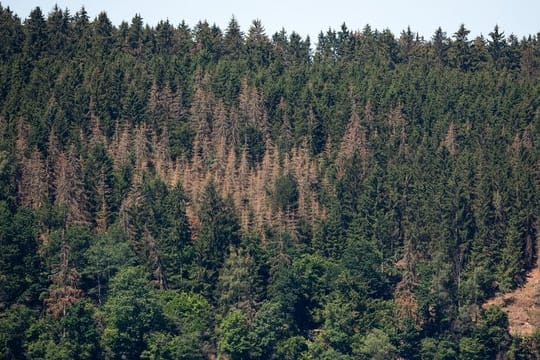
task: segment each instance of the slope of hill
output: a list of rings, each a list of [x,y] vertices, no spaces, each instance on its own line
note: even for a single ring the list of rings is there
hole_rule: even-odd
[[[507,312],[509,321],[509,330],[512,335],[530,335],[540,328],[540,269],[536,267],[531,270],[527,276],[526,282],[519,288],[512,292],[500,295],[486,302],[483,306],[486,309],[492,306],[498,306]]]
[[[480,306],[497,293],[513,291],[535,264],[540,202],[540,34],[520,39],[494,28],[488,37],[470,38],[465,24],[449,36],[440,28],[427,40],[407,29],[398,35],[368,27],[353,32],[345,26],[320,34],[316,46],[293,31],[267,35],[259,20],[243,32],[233,17],[225,30],[204,21],[191,26],[163,21],[153,27],[145,25],[140,15],[115,27],[104,13],[91,20],[83,9],[73,14],[55,7],[47,16],[37,7],[24,22],[0,4],[0,357],[7,359],[203,359],[213,356],[233,359],[484,359],[537,357],[535,339],[526,345],[508,335],[506,316],[500,309],[484,310]],[[510,314],[513,335],[536,325],[536,269],[526,287],[499,299]]]

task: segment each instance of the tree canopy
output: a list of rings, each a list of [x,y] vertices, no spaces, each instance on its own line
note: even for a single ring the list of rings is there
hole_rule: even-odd
[[[145,24],[141,13],[115,27],[105,12],[90,20],[85,10],[34,9],[24,21],[0,4],[0,355],[7,359],[208,359],[462,359],[539,358],[540,332],[523,335],[509,332],[509,317],[501,308],[483,308],[489,298],[521,287],[538,259],[540,132],[540,33],[520,39],[497,26],[487,36],[472,37],[464,23],[456,30],[438,28],[428,40],[408,28],[396,36],[388,30],[339,28],[321,32],[317,39],[303,38],[294,31],[267,34],[260,20],[243,30],[233,17],[225,30],[204,21],[192,25],[162,21],[154,27]]]

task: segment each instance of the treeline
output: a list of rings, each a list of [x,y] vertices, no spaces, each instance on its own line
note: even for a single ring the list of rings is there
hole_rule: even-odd
[[[244,34],[233,17],[225,31],[202,21],[193,27],[162,22],[149,28],[138,14],[129,22],[114,27],[104,12],[91,21],[83,9],[74,14],[55,7],[46,17],[38,7],[23,22],[7,8],[0,9],[0,348],[5,359],[201,359],[215,356],[233,359],[438,359],[539,359],[540,332],[529,336],[509,335],[507,315],[499,308],[482,309],[485,299],[523,285],[527,271],[537,263],[540,105],[540,35],[519,39],[496,28],[486,37],[471,38],[464,24],[450,37],[440,28],[428,41],[407,28],[396,38],[390,31],[342,29],[319,34],[315,48],[309,39],[283,30],[269,37],[258,20]]]

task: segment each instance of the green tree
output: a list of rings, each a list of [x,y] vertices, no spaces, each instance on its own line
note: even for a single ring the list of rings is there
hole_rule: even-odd
[[[48,42],[48,36],[45,19],[40,8],[38,7],[32,10],[29,17],[25,23],[25,34],[24,53],[32,60],[37,60],[40,55],[47,50]]]
[[[343,254],[346,245],[344,228],[341,217],[341,213],[339,205],[334,202],[332,202],[329,206],[328,214],[326,218],[319,221],[316,225],[313,237],[312,244],[314,248],[313,250],[324,256],[335,259],[340,259]]]
[[[499,27],[500,26],[496,25],[493,31],[489,33],[491,39],[487,41],[489,45],[488,48],[490,54],[493,62],[496,67],[501,67],[503,64],[501,60],[504,54],[506,46],[506,42],[504,32],[499,32]]]
[[[471,54],[471,43],[468,39],[468,35],[470,34],[470,30],[465,28],[464,24],[461,24],[459,29],[454,35],[455,42],[454,40],[449,51],[449,56],[451,59],[453,65],[459,69],[466,71],[469,70],[472,61]]]
[[[163,223],[158,222],[159,232],[157,240],[161,252],[163,270],[168,282],[168,286],[172,288],[180,288],[188,276],[188,270],[190,270],[195,255],[191,241],[191,234],[186,213],[186,199],[183,189],[178,185],[167,192],[162,204],[162,208],[160,212],[154,211],[156,218],[162,219]]]
[[[153,295],[148,273],[141,267],[127,267],[120,270],[110,281],[110,289],[108,298],[103,307],[104,330],[102,336],[102,340],[106,357],[114,359],[135,359],[140,357],[146,346],[144,339],[146,335],[153,331],[161,321],[162,314]]]
[[[217,332],[218,334],[218,348],[221,353],[226,354],[233,360],[238,359],[243,359],[247,357],[252,346],[252,344],[249,340],[249,329],[247,316],[241,311],[233,308],[223,319],[219,325]]]
[[[447,54],[449,46],[449,40],[446,36],[446,34],[440,26],[435,32],[432,38],[432,48],[437,62],[441,65],[446,64],[447,58]]]
[[[420,353],[421,359],[440,360],[451,360],[457,358],[456,347],[454,343],[450,341],[443,339],[424,338],[421,343],[422,347]]]
[[[504,292],[508,292],[517,285],[522,284],[524,280],[524,271],[525,267],[523,261],[524,257],[523,250],[523,241],[520,234],[514,217],[512,217],[508,225],[508,229],[504,239],[504,246],[501,252],[501,260],[498,265],[497,269],[498,271],[499,289]]]
[[[30,326],[26,332],[27,340],[27,354],[30,358],[49,359],[94,359],[100,357],[99,338],[96,323],[93,316],[94,312],[92,305],[83,300],[77,303],[67,311],[66,315],[58,321],[49,316],[39,319]]]
[[[171,358],[180,359],[205,359],[205,348],[208,347],[207,339],[211,323],[211,313],[212,309],[209,303],[201,296],[197,294],[185,293],[180,293],[170,290],[159,290],[156,293],[158,303],[163,312],[165,325],[161,330],[152,332],[145,336],[145,341],[147,344],[147,348],[142,354],[141,358],[156,359],[167,359]]]
[[[243,34],[240,29],[239,25],[237,21],[233,16],[229,22],[228,26],[225,32],[223,40],[224,53],[234,59],[240,59],[240,56],[242,56],[244,51],[244,45]]]
[[[87,294],[97,298],[97,302],[101,305],[106,291],[108,282],[116,273],[122,267],[134,265],[135,261],[135,254],[127,241],[127,237],[120,229],[117,225],[114,225],[104,234],[97,236],[84,254],[85,262],[86,266],[81,269],[83,276],[88,276],[92,281],[92,287],[87,290]]]
[[[283,354],[278,353],[287,351],[285,349],[279,350],[278,345],[287,340],[287,336],[292,331],[289,327],[290,322],[281,304],[276,302],[269,301],[265,301],[255,315],[251,324],[249,338],[252,345],[251,352],[251,356],[257,358],[264,359],[281,358],[288,358]]]
[[[239,225],[238,220],[234,213],[230,203],[221,199],[212,180],[204,190],[201,196],[200,208],[198,214],[200,226],[196,247],[198,262],[205,270],[203,281],[207,281],[206,286],[214,287],[218,276],[218,272],[222,265],[226,257],[230,245],[235,245],[239,244]]]
[[[39,246],[38,239],[38,223],[37,218],[33,212],[24,208],[13,214],[7,207],[6,202],[0,201],[0,242],[2,251],[0,251],[0,308],[4,308],[16,302],[32,304],[36,301],[40,291],[45,287],[42,275],[43,268],[41,259],[38,253]]]
[[[7,60],[17,53],[21,52],[24,37],[20,19],[11,9],[0,6],[0,15],[1,21],[0,32],[2,35],[2,48],[0,51],[0,59]]]
[[[247,251],[241,248],[230,247],[229,251],[229,255],[225,261],[223,266],[220,272],[217,287],[217,297],[219,306],[225,311],[231,307],[235,307],[245,311],[248,314],[254,310],[255,300],[254,295],[256,278],[253,272],[254,266],[253,259]]]
[[[360,219],[356,219],[349,229],[342,262],[344,268],[355,280],[356,285],[364,292],[371,295],[383,295],[387,286],[387,279],[382,271],[383,256],[376,239],[370,239],[364,234],[360,225]]]
[[[486,359],[486,350],[484,345],[480,341],[475,338],[463,337],[459,342],[459,359],[464,359],[462,360],[469,359]]]
[[[272,200],[274,208],[277,210],[288,212],[292,211],[297,208],[298,202],[298,185],[296,179],[293,174],[289,173],[285,175],[278,177],[275,181],[274,189],[272,193]]]
[[[282,341],[278,343],[275,354],[277,358],[287,360],[293,360],[297,359],[302,358],[303,354],[308,350],[307,342],[305,338],[301,336],[291,336]]]
[[[24,333],[29,327],[31,322],[35,320],[34,315],[30,309],[23,305],[13,305],[10,307],[1,311],[0,316],[0,340],[1,356],[6,359],[26,359],[25,348]]]
[[[365,337],[361,338],[359,342],[354,345],[354,353],[361,359],[366,359],[387,360],[395,358],[396,354],[396,348],[392,344],[388,335],[380,329],[374,329],[368,333]]]

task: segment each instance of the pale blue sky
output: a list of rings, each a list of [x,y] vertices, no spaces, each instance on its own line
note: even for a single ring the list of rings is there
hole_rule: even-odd
[[[169,1],[165,0],[133,0],[129,1],[97,0],[0,0],[3,7],[8,6],[24,20],[35,6],[41,6],[44,13],[48,13],[56,2],[60,8],[69,8],[73,14],[84,5],[91,17],[95,17],[100,11],[105,10],[114,24],[118,24],[123,20],[130,21],[135,13],[140,13],[146,24],[155,25],[159,20],[166,19],[176,25],[183,19],[192,27],[202,18],[225,29],[230,19],[234,14],[245,33],[253,19],[260,19],[270,36],[284,27],[290,35],[293,30],[303,36],[310,35],[314,44],[319,32],[330,27],[338,29],[344,21],[351,30],[362,29],[366,23],[380,30],[389,28],[396,36],[410,24],[412,30],[427,38],[431,37],[438,25],[451,36],[463,22],[471,31],[471,36],[482,34],[486,37],[496,23],[507,35],[514,33],[519,37],[540,32],[540,0],[453,0],[444,2],[431,0],[379,0],[375,1],[329,0],[302,0],[298,1],[274,0],[261,1],[236,0],[220,1],[198,0]]]

